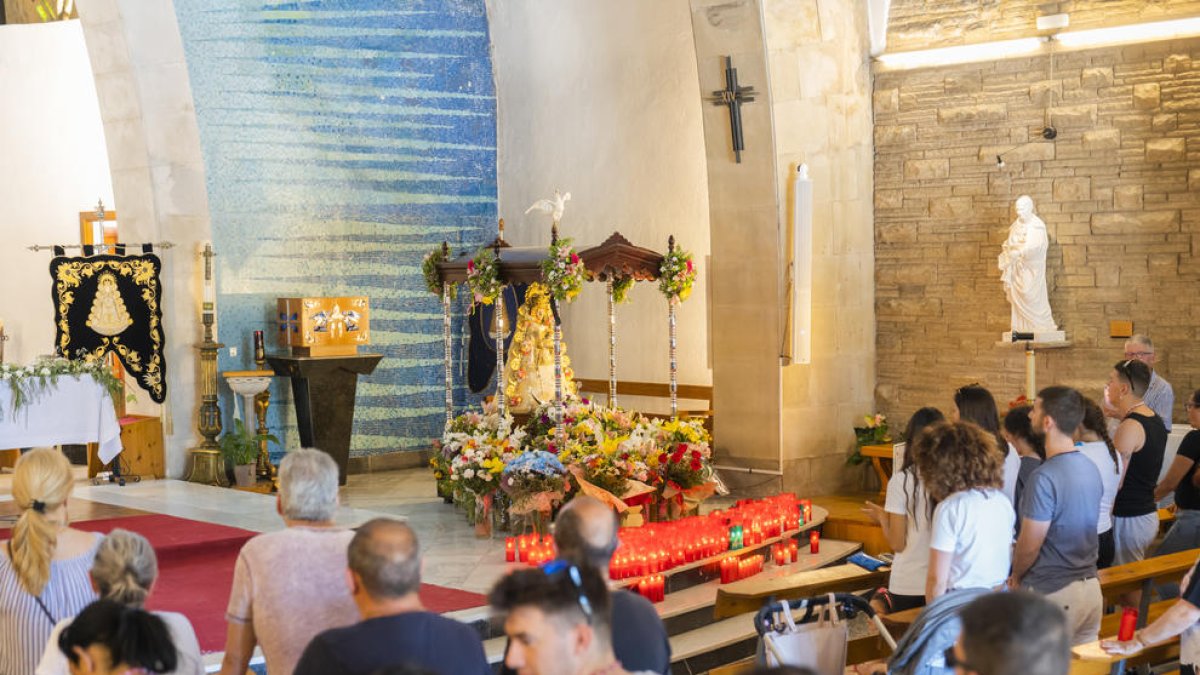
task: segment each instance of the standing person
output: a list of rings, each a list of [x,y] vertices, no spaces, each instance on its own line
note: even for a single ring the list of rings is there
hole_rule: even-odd
[[[925,593],[928,602],[950,591],[972,588],[993,589],[1004,585],[1009,573],[1011,558],[1011,536],[996,536],[997,532],[1012,532],[1015,516],[1011,502],[1002,494],[1003,457],[993,436],[974,424],[961,421],[935,423],[919,436],[913,449],[919,477],[931,498],[937,502],[931,523],[930,554]]]
[[[1166,474],[1156,487],[1154,498],[1159,501],[1173,492],[1176,509],[1176,520],[1157,550],[1157,556],[1200,547],[1200,488],[1195,484],[1200,478],[1197,468],[1200,457],[1200,390],[1195,390],[1185,403],[1189,424],[1194,428],[1184,438],[1171,465]]]
[[[358,612],[345,581],[346,551],[354,532],[336,526],[333,521],[338,502],[338,469],[330,456],[314,448],[289,451],[280,464],[277,509],[287,526],[284,530],[257,535],[244,545],[235,564],[234,575],[226,616],[228,631],[221,675],[244,675],[256,645],[261,645],[270,675],[291,675],[305,647],[321,631],[356,623]]]
[[[953,397],[955,407],[951,419],[973,422],[994,436],[996,445],[1003,454],[1003,474],[1002,491],[1013,505],[1015,510],[1015,490],[1020,468],[1020,459],[1015,448],[1009,445],[1001,434],[998,410],[995,400],[989,390],[977,384],[971,384],[957,389]]]
[[[67,506],[74,482],[69,462],[58,450],[39,447],[22,455],[16,462],[12,486],[12,497],[20,512],[9,541],[3,543],[0,559],[0,674],[24,674],[33,672],[54,626],[62,618],[76,615],[97,597],[87,576],[102,536],[68,527]]]
[[[1010,409],[1004,417],[1002,435],[1008,444],[1017,451],[1020,461],[1020,465],[1014,491],[1014,506],[1019,509],[1022,492],[1030,476],[1041,464],[1046,457],[1043,440],[1034,433],[1030,418],[1032,405],[1020,405]],[[1017,528],[1018,534],[1020,529],[1020,520],[1018,517]]]
[[[103,600],[110,600],[132,608],[143,608],[157,577],[158,569],[156,555],[151,545],[142,535],[119,528],[107,533],[98,548],[90,573],[93,587]],[[172,672],[181,675],[203,675],[205,671],[200,649],[193,627],[187,618],[179,612],[152,612],[165,622],[177,652],[177,665]],[[48,642],[34,675],[65,675],[69,672],[68,660],[58,647],[60,634],[70,626],[75,617],[71,617],[58,622]]]
[[[869,501],[863,510],[870,519],[879,524],[895,555],[891,569],[888,587],[879,589],[870,602],[877,613],[884,614],[925,606],[925,587],[929,558],[930,522],[934,507],[919,479],[910,449],[914,447],[918,436],[931,424],[945,420],[938,408],[924,407],[915,412],[909,420],[904,434],[905,450],[902,468],[888,484],[885,505],[881,507]]]
[[[602,574],[590,566],[576,566],[564,560],[556,560],[539,568],[517,570],[499,580],[489,594],[489,603],[495,611],[504,617],[504,630],[510,643],[504,662],[508,667],[524,675],[625,675],[630,672],[617,660],[612,648],[610,596]],[[636,675],[653,675],[648,671]]]
[[[1140,361],[1128,360],[1116,363],[1110,374],[1105,390],[1105,398],[1111,408],[1119,412],[1122,418],[1113,436],[1114,444],[1126,468],[1122,484],[1116,495],[1113,511],[1116,553],[1114,559],[1116,565],[1142,560],[1158,531],[1157,507],[1154,495],[1163,460],[1168,434],[1162,419],[1142,400],[1152,376],[1149,367]]]
[[[358,528],[349,546],[347,577],[362,620],[355,625],[327,630],[316,636],[304,651],[295,669],[296,675],[370,675],[382,668],[399,665],[419,666],[444,675],[490,675],[491,671],[477,633],[467,625],[425,610],[419,599],[421,557],[416,535],[405,522],[377,517]]]
[[[1129,360],[1134,360],[1142,362],[1150,369],[1151,378],[1144,395],[1144,401],[1162,420],[1168,432],[1172,429],[1174,397],[1174,392],[1170,383],[1160,376],[1155,368],[1156,362],[1156,352],[1152,340],[1144,334],[1135,334],[1124,343],[1124,359]]]
[[[1084,402],[1085,410],[1084,417],[1076,435],[1080,451],[1096,465],[1102,479],[1103,491],[1100,503],[1097,523],[1099,550],[1097,564],[1098,569],[1104,569],[1112,566],[1115,555],[1115,545],[1112,510],[1120,484],[1123,464],[1108,433],[1106,418],[1099,404],[1091,399],[1085,398]]]
[[[1083,398],[1075,389],[1053,385],[1040,391],[1035,401],[1031,421],[1035,433],[1044,438],[1046,461],[1032,474],[1020,505],[1021,531],[1016,544],[1009,586],[1014,589],[1021,587],[1041,593],[1065,611],[1073,645],[1096,640],[1103,611],[1103,600],[1097,575],[1098,541],[1098,510],[1103,491],[1102,479],[1094,463],[1080,452],[1074,442],[1074,435],[1084,416]]]

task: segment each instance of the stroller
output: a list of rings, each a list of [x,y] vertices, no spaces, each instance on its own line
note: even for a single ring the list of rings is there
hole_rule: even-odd
[[[875,625],[880,635],[892,651],[896,650],[896,643],[866,599],[854,594],[831,594],[789,602],[769,600],[755,615],[755,625],[759,638],[757,660],[761,665],[807,667],[822,675],[840,674],[844,671],[847,651],[848,627],[845,619],[852,619],[863,612]],[[804,614],[798,618],[793,614],[802,610]]]

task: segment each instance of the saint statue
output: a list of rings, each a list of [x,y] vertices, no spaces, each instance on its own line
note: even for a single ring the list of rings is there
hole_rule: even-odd
[[[1035,214],[1033,200],[1026,194],[1016,200],[1017,218],[1010,227],[1009,235],[1002,248],[998,263],[1006,295],[1011,307],[1011,331],[1024,333],[1047,334],[1053,333],[1055,339],[1062,339],[1053,318],[1048,298],[1046,275],[1046,259],[1049,242],[1045,223]]]
[[[547,287],[540,283],[531,283],[528,288],[524,302],[518,310],[507,366],[504,370],[506,400],[509,410],[514,413],[528,413],[541,403],[553,401],[555,397],[553,333],[554,326]],[[566,345],[563,341],[560,345],[563,374],[563,398],[568,398],[575,393],[575,385],[569,359],[566,355]]]

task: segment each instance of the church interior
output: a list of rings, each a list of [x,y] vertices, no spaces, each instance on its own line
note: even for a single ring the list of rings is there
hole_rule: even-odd
[[[800,657],[815,672],[919,672],[893,656],[911,647],[936,600],[956,593],[935,570],[943,514],[960,493],[1005,492],[1008,523],[982,518],[969,537],[1003,539],[1004,573],[996,581],[1031,594],[1066,526],[1061,486],[1053,517],[1037,515],[1051,465],[1090,442],[1106,443],[1120,492],[1090,510],[1087,579],[1102,602],[1086,640],[1073,640],[1063,666],[1071,672],[1190,672],[1200,661],[1184,629],[1199,620],[1188,572],[1200,557],[1200,360],[1188,357],[1200,332],[1189,294],[1200,278],[1200,0],[0,0],[0,541],[27,537],[26,518],[46,518],[46,501],[23,486],[20,465],[45,446],[72,464],[70,497],[56,525],[89,533],[138,532],[156,552],[158,580],[145,608],[184,615],[195,631],[202,673],[304,672],[274,657],[259,626],[259,642],[234,652],[236,572],[253,541],[294,526],[282,463],[315,447],[337,467],[337,508],[325,524],[361,535],[378,518],[405,522],[420,542],[422,608],[471,627],[496,672],[513,656],[493,592],[513,571],[555,564],[564,506],[584,497],[611,508],[621,526],[605,579],[656,610],[669,643],[669,662],[651,673],[747,673],[783,662],[758,623],[776,601],[860,595],[874,609],[850,611],[835,668]],[[934,441],[982,430],[998,478],[933,494]],[[925,531],[916,590],[898,590],[894,572],[922,526]],[[16,554],[0,559],[0,652]],[[1197,613],[1170,636],[1158,626],[1177,601]],[[1148,521],[1147,541],[1127,558],[1126,526]],[[1095,440],[1084,412],[1097,404],[1108,419]],[[963,396],[981,390],[990,402],[975,416]],[[1074,425],[1060,422],[1058,402],[1069,392]],[[34,672],[0,657],[0,675]]]

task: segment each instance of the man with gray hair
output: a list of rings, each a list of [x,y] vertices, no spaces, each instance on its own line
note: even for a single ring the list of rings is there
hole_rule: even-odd
[[[295,675],[369,675],[388,667],[404,665],[447,675],[491,675],[478,633],[463,623],[424,610],[418,595],[420,584],[420,555],[417,536],[405,522],[386,518],[376,518],[359,527],[349,546],[347,578],[362,621],[352,626],[327,630],[316,636],[305,650],[295,670]]]
[[[1168,432],[1171,432],[1174,401],[1173,387],[1155,369],[1156,353],[1153,341],[1147,336],[1141,333],[1132,335],[1124,344],[1124,359],[1129,360],[1137,360],[1147,365],[1151,370],[1151,382],[1142,398],[1146,405],[1154,411],[1163,421]],[[1118,412],[1105,403],[1106,413],[1111,417],[1118,417]]]
[[[338,467],[331,457],[322,451],[306,448],[289,452],[280,464],[277,509],[286,526],[283,530],[261,534],[247,541],[237,558],[226,616],[228,629],[221,675],[245,675],[256,644],[261,646],[268,671],[273,675],[291,675],[305,646],[321,631],[351,624],[358,618],[355,606],[344,580],[345,557],[353,532],[333,524],[338,502]]]

